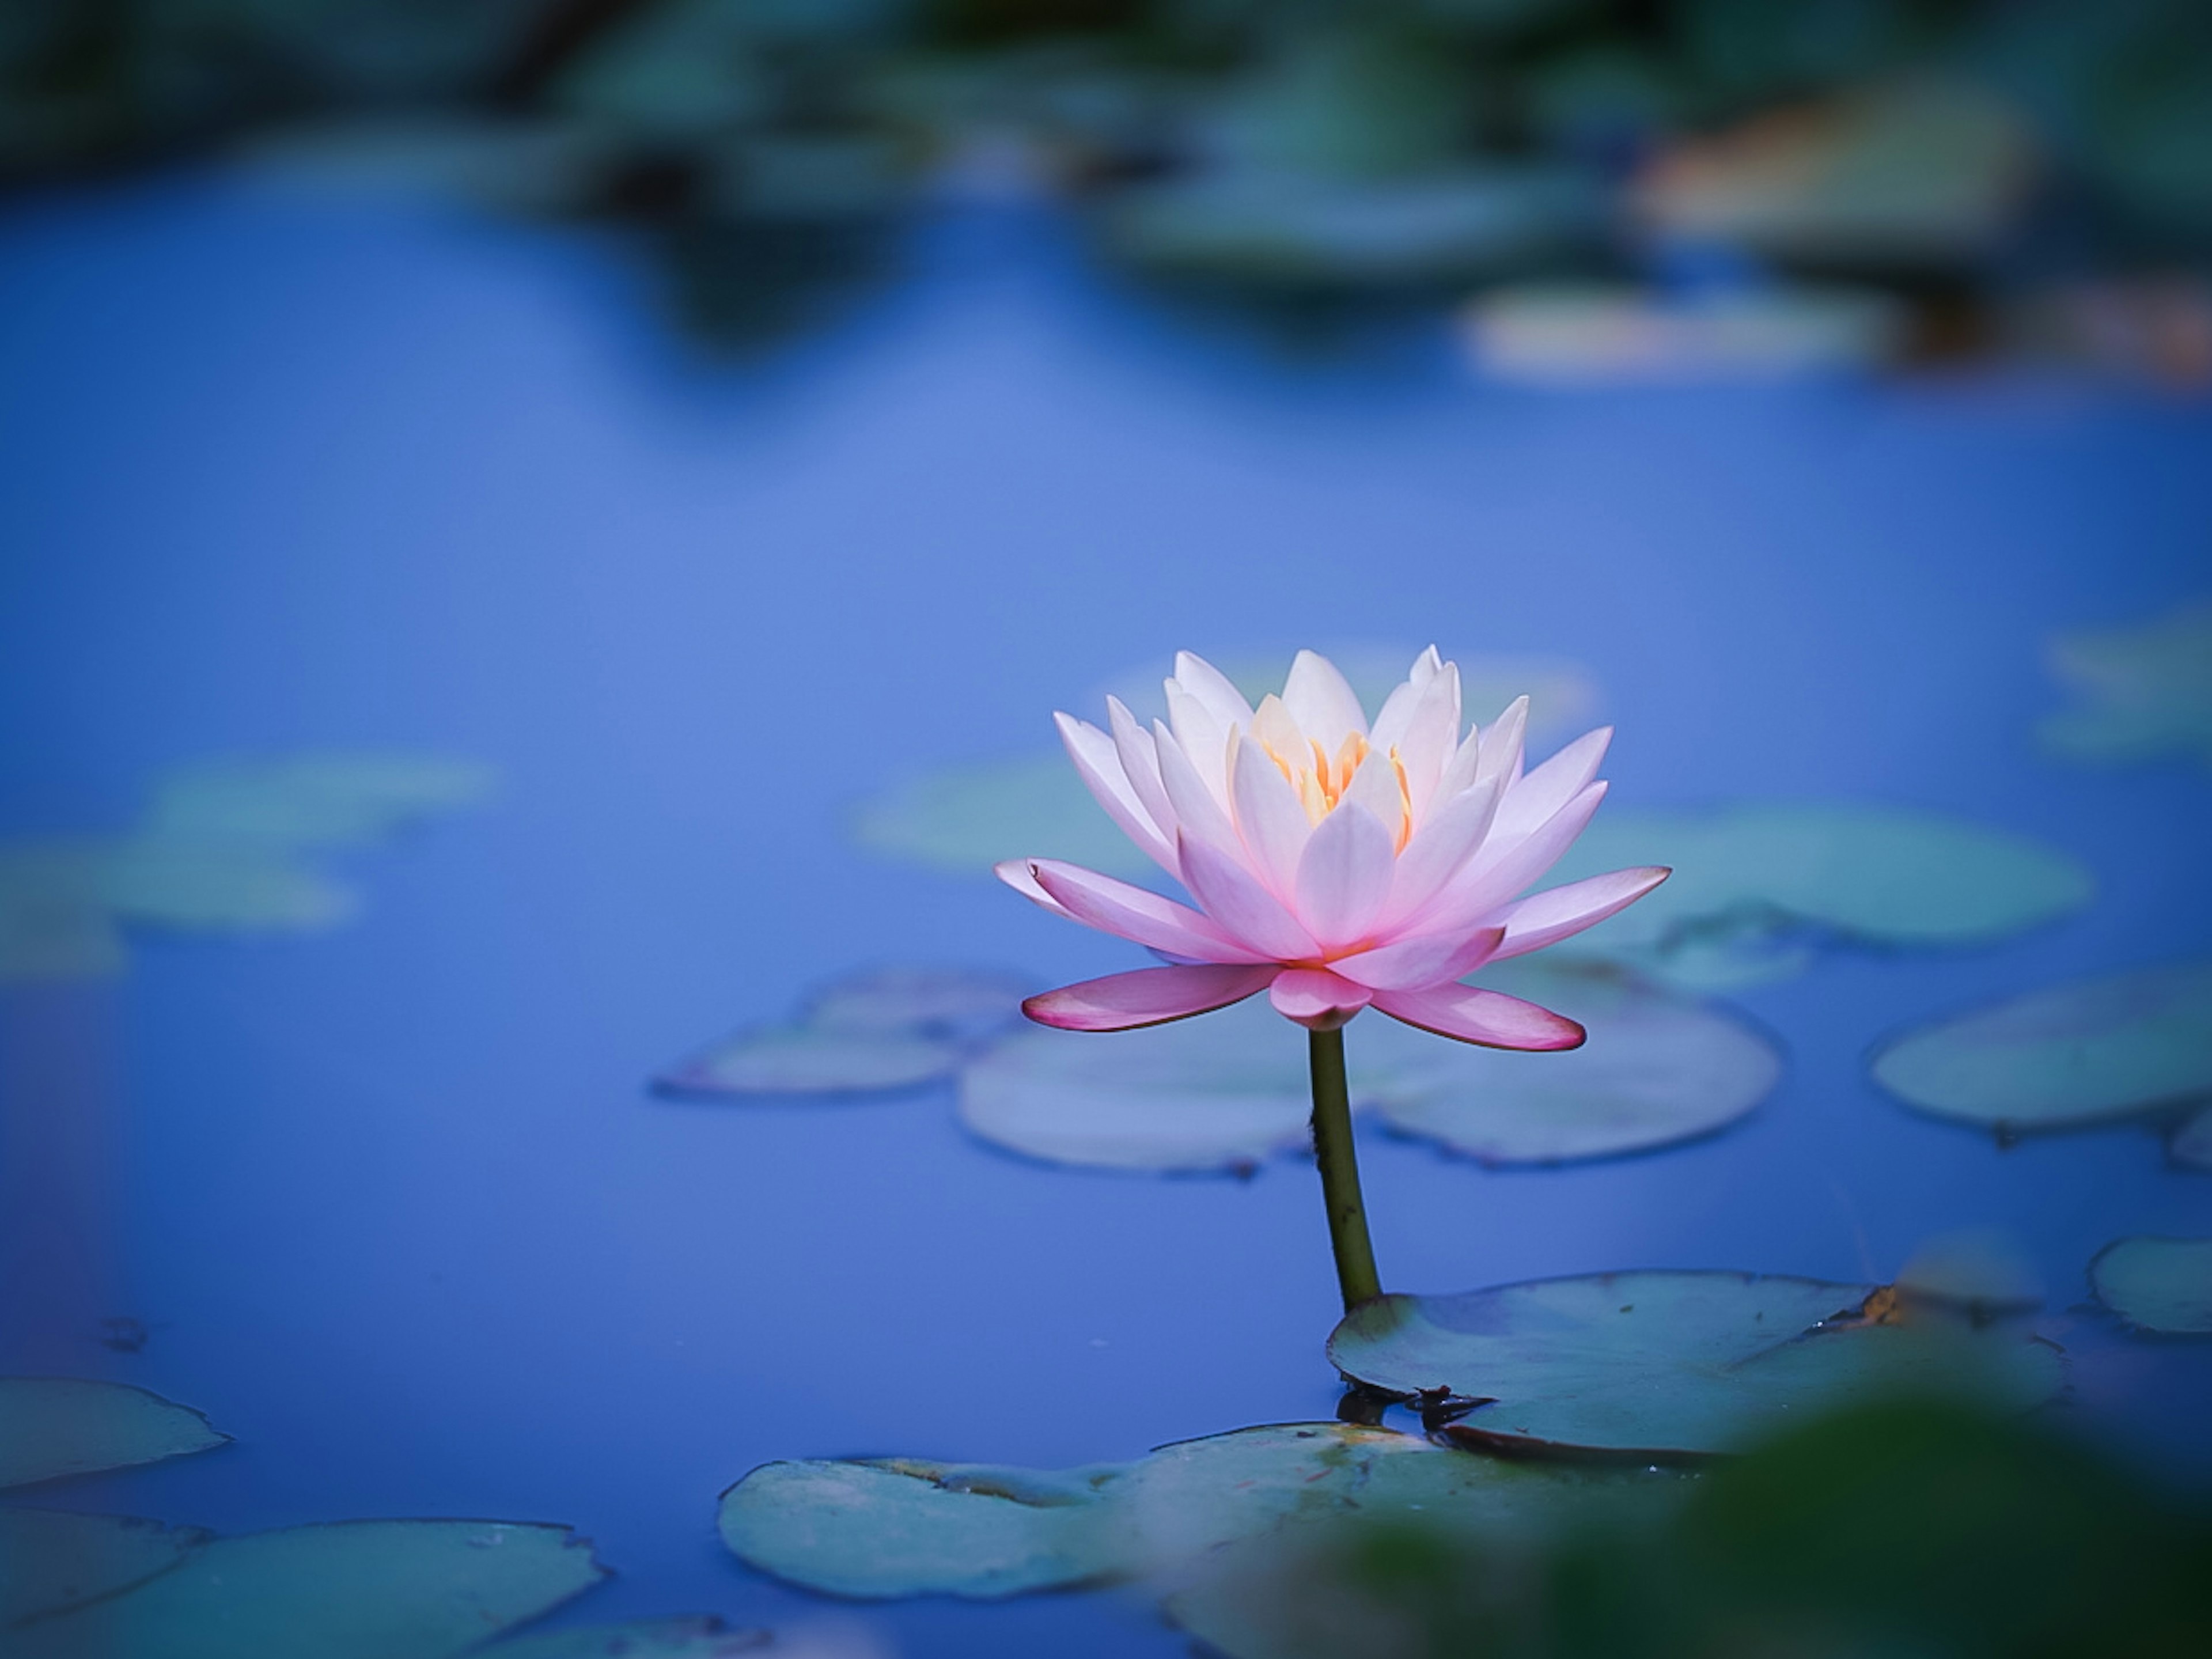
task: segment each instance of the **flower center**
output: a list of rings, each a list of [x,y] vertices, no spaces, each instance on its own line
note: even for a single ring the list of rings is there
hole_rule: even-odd
[[[1293,748],[1289,755],[1262,737],[1261,746],[1295,790],[1310,823],[1317,825],[1340,802],[1371,750],[1367,738],[1355,732],[1347,736],[1333,757],[1318,739],[1305,739],[1311,760]],[[1412,816],[1409,787],[1401,758],[1394,745],[1387,756],[1397,784],[1398,810],[1393,830],[1397,850],[1402,852],[1410,835]]]

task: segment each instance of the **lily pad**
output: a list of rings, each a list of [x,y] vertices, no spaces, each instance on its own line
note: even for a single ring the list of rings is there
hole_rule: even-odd
[[[1882,1086],[1922,1112],[1991,1129],[2001,1135],[2091,1127],[2168,1111],[2212,1093],[2212,963],[2200,960],[2062,984],[1909,1034],[1877,1052],[1872,1073]]]
[[[2180,1168],[2212,1174],[2212,1107],[2207,1107],[2183,1121],[2168,1141],[2167,1151],[2170,1160]]]
[[[0,982],[85,979],[116,975],[127,964],[127,954],[115,921],[100,896],[99,844],[87,842],[25,842],[0,848]]]
[[[1018,1024],[1021,1000],[1037,987],[1024,976],[988,970],[917,966],[878,969],[848,975],[820,988],[803,1006],[802,1023],[817,1030],[878,1033],[903,1033],[957,1042],[976,1042]]]
[[[559,1605],[606,1577],[586,1545],[565,1527],[461,1520],[349,1521],[217,1539],[129,1593],[39,1621],[21,1634],[15,1659],[72,1659],[87,1653],[126,1654],[135,1659],[447,1659]]]
[[[97,1381],[35,1377],[0,1377],[0,1488],[156,1462],[226,1444],[229,1437],[215,1430],[201,1413],[135,1387]]]
[[[1166,1587],[1225,1545],[1281,1528],[1357,1512],[1421,1510],[1450,1520],[1517,1529],[1588,1490],[1652,1486],[1650,1478],[1586,1468],[1516,1463],[1467,1455],[1394,1431],[1332,1423],[1261,1426],[1166,1446],[1138,1461],[1054,1471],[895,1459],[774,1463],[754,1471],[725,1494],[720,1526],[726,1544],[750,1565],[815,1590],[868,1599],[939,1593],[980,1600],[1139,1577]]]
[[[969,1052],[965,1045],[950,1040],[891,1032],[818,1029],[806,1025],[765,1026],[744,1032],[661,1074],[655,1085],[664,1092],[681,1096],[867,1095],[912,1088],[951,1077]]]
[[[172,1568],[212,1536],[200,1529],[137,1518],[40,1510],[0,1509],[0,1631],[129,1589]]]
[[[1716,1133],[1749,1112],[1771,1091],[1782,1065],[1774,1046],[1746,1023],[1720,1009],[1607,972],[1537,963],[1516,963],[1481,974],[1479,982],[1554,1009],[1583,1024],[1590,1035],[1584,1047],[1561,1054],[1530,1054],[1480,1048],[1437,1038],[1381,1018],[1359,1020],[1346,1039],[1361,1067],[1380,1066],[1382,1074],[1370,1095],[1375,1114],[1390,1127],[1492,1164],[1557,1163],[1645,1151]]]
[[[264,761],[233,760],[201,763],[172,771],[159,782],[145,825],[146,834],[157,839],[228,842],[301,848],[370,843],[419,820],[482,803],[491,793],[492,775],[485,766],[445,757],[392,753],[304,754]]]
[[[1942,1233],[1923,1242],[1899,1273],[1894,1286],[1899,1292],[1918,1302],[1960,1309],[1978,1320],[2029,1310],[2042,1305],[2046,1295],[2041,1277],[2012,1236],[1997,1229],[1975,1228]]]
[[[2193,1239],[2137,1237],[2119,1240],[2103,1249],[2090,1265],[2090,1279],[2098,1299],[2125,1322],[2141,1330],[2163,1334],[2212,1336],[2212,1238]]]
[[[343,924],[358,914],[358,898],[347,888],[276,848],[222,841],[145,836],[117,842],[102,857],[98,873],[98,896],[111,912],[126,924],[167,930],[225,933],[322,931]]]
[[[728,1659],[775,1646],[780,1656],[786,1651],[769,1631],[757,1627],[732,1628],[716,1616],[695,1616],[616,1625],[575,1627],[511,1638],[477,1650],[483,1659]]]
[[[1105,1036],[1034,1028],[1014,1031],[968,1066],[961,1075],[958,1110],[963,1124],[981,1139],[1018,1153],[1052,1163],[1128,1170],[1245,1170],[1307,1144],[1310,1103],[1305,1041],[1261,997],[1201,1018]]]
[[[2052,642],[2048,657],[2052,670],[2081,700],[2081,705],[2043,721],[2038,735],[2046,749],[2071,759],[2124,763],[2177,752],[2195,755],[2201,763],[2212,767],[2212,602],[2199,602],[2136,628],[2065,635]]]
[[[1890,1322],[1872,1286],[1719,1272],[1632,1272],[1519,1284],[1447,1296],[1389,1296],[1350,1312],[1329,1339],[1329,1357],[1348,1377],[1404,1399],[1437,1391],[1483,1402],[1447,1431],[1462,1443],[1491,1449],[1682,1459],[1734,1451],[1784,1424],[1872,1393],[1979,1390],[2024,1407],[2045,1400],[2063,1380],[2057,1351],[2007,1335],[1978,1337]]]
[[[2089,873],[2065,854],[2010,834],[1931,814],[1850,803],[1747,805],[1714,812],[1601,815],[1553,872],[1559,883],[1640,862],[1672,865],[1674,876],[1634,906],[1555,950],[1560,955],[1619,959],[1680,985],[1712,988],[1781,977],[1803,968],[1818,945],[1836,941],[1881,947],[1955,947],[1990,943],[2080,908],[2094,891]]]

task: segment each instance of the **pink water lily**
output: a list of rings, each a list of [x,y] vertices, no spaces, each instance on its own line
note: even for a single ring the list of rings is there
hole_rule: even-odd
[[[1338,1028],[1369,1005],[1407,1024],[1470,1043],[1514,1049],[1571,1049],[1585,1038],[1578,1024],[1532,1003],[1460,981],[1484,964],[1541,949],[1595,925],[1651,890],[1670,872],[1658,866],[1620,870],[1525,896],[1589,823],[1607,787],[1595,777],[1611,730],[1594,731],[1524,774],[1525,697],[1487,726],[1462,732],[1459,673],[1431,647],[1370,722],[1344,676],[1324,657],[1301,651],[1281,691],[1254,707],[1212,665],[1184,652],[1166,684],[1169,718],[1146,729],[1109,697],[1109,730],[1056,715],[1069,755],[1100,804],[1129,836],[1191,895],[1192,905],[1073,865],[1042,858],[1002,862],[996,873],[1045,909],[1146,946],[1171,964],[1114,975],[1030,998],[1024,1012],[1042,1024],[1086,1031],[1121,1030],[1193,1017],[1267,991],[1277,1011],[1317,1032]]]

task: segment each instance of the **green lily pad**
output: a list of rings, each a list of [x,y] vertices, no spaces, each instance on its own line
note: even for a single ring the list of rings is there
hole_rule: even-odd
[[[1304,1037],[1261,997],[1198,1018],[1111,1034],[1075,1033],[1038,1027],[1013,1031],[967,1066],[961,1075],[958,1109],[962,1122],[980,1138],[1008,1150],[1048,1162],[1120,1170],[1244,1171],[1307,1144],[1310,1101]]]
[[[730,1659],[775,1645],[779,1653],[785,1651],[769,1631],[757,1627],[732,1628],[716,1616],[695,1616],[616,1625],[575,1627],[511,1638],[477,1650],[483,1659]]]
[[[245,842],[283,848],[363,844],[381,839],[410,823],[482,803],[491,793],[492,774],[482,765],[444,757],[392,753],[305,754],[266,761],[231,760],[202,763],[175,769],[159,781],[144,831],[156,840]]]
[[[176,1565],[212,1535],[200,1529],[137,1518],[38,1510],[0,1509],[0,1631],[126,1589]]]
[[[2071,634],[2053,641],[2048,658],[2053,672],[2082,699],[2080,706],[2045,719],[2038,735],[2046,749],[2068,758],[2101,763],[2129,763],[2173,753],[2194,754],[2202,763],[2212,767],[2212,603],[2199,602],[2136,628]]]
[[[605,1577],[587,1545],[565,1527],[461,1520],[388,1520],[336,1522],[216,1540],[129,1593],[39,1621],[21,1634],[15,1659],[75,1659],[84,1654],[112,1653],[140,1659],[445,1659],[551,1609]]]
[[[128,956],[112,915],[103,902],[100,883],[100,855],[97,842],[23,842],[0,848],[0,982],[72,980],[107,976],[122,971]]]
[[[1389,1296],[1350,1312],[1329,1339],[1329,1358],[1349,1378],[1405,1399],[1437,1391],[1485,1401],[1447,1431],[1466,1444],[1500,1449],[1571,1451],[1642,1458],[1692,1458],[1735,1450],[1784,1424],[1875,1392],[1985,1390],[2023,1407],[2047,1399],[2063,1380],[2059,1354],[2044,1344],[1887,1322],[1875,1287],[1720,1272],[1634,1272],[1517,1284],[1449,1296]]]
[[[2093,894],[2091,877],[2075,860],[2021,837],[1936,815],[1848,803],[1749,805],[1711,813],[1627,813],[1600,815],[1549,878],[1560,883],[1624,866],[1659,862],[1674,867],[1671,879],[1627,910],[1554,949],[1559,955],[1619,959],[1684,987],[1713,988],[1786,976],[1807,965],[1817,945],[1841,942],[1880,947],[1955,947],[1990,943],[2080,908]]]
[[[2212,1106],[2195,1112],[2178,1127],[2167,1144],[2168,1157],[2179,1168],[2212,1174]]]
[[[1872,1060],[1873,1075],[1884,1087],[1919,1111],[1992,1129],[2001,1135],[2092,1127],[2168,1111],[2212,1093],[2212,963],[2200,960],[2062,984],[1909,1034],[1880,1049]]]
[[[229,1437],[215,1430],[200,1413],[131,1386],[95,1381],[36,1377],[0,1377],[0,1488],[156,1462],[226,1444]]]
[[[1583,1024],[1590,1036],[1583,1048],[1536,1055],[1481,1048],[1443,1040],[1381,1018],[1359,1019],[1346,1037],[1361,1075],[1377,1066],[1382,1073],[1368,1097],[1377,1116],[1390,1127],[1492,1164],[1547,1164],[1642,1152],[1716,1133],[1748,1113],[1771,1091],[1782,1065],[1774,1046],[1746,1023],[1720,1009],[1607,972],[1539,963],[1513,963],[1479,975],[1479,982],[1554,1009]]]
[[[746,1563],[797,1584],[836,1595],[873,1599],[934,1593],[982,1600],[1140,1577],[1166,1588],[1235,1540],[1355,1512],[1419,1511],[1512,1530],[1589,1491],[1654,1486],[1645,1474],[1476,1458],[1393,1431],[1332,1423],[1261,1426],[1166,1446],[1138,1461],[1054,1471],[896,1459],[775,1463],[753,1471],[723,1497],[723,1540]]]
[[[2191,1239],[2137,1237],[2122,1239],[2106,1248],[2091,1263],[2090,1278],[2097,1298],[2121,1319],[2138,1329],[2162,1334],[2212,1335],[2212,1238]]]

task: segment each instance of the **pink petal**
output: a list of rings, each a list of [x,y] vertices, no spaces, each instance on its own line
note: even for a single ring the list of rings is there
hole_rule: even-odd
[[[1038,884],[1074,919],[1093,927],[1189,961],[1212,963],[1255,962],[1268,959],[1266,954],[1241,949],[1201,914],[1166,897],[1099,873],[1055,860],[1032,860],[1029,866]]]
[[[1298,918],[1323,945],[1334,948],[1364,939],[1389,896],[1395,863],[1395,838],[1373,814],[1354,802],[1341,802],[1315,830],[1300,861],[1297,878]]]
[[[1492,836],[1502,843],[1517,840],[1553,816],[1593,781],[1613,732],[1610,726],[1593,731],[1565,747],[1515,783],[1501,801]]]
[[[1291,785],[1257,740],[1238,740],[1232,768],[1232,794],[1236,824],[1255,870],[1278,896],[1294,893],[1297,864],[1313,830]]]
[[[1606,920],[1653,890],[1673,872],[1665,866],[1647,866],[1613,872],[1536,894],[1508,908],[1502,915],[1505,925],[1504,942],[1495,954],[1501,958],[1523,955],[1556,943]]]
[[[1592,783],[1553,817],[1516,844],[1499,849],[1493,836],[1430,906],[1405,923],[1407,932],[1458,933],[1481,921],[1540,879],[1585,828],[1607,789],[1606,782]]]
[[[1134,970],[1081,982],[1029,998],[1022,1005],[1024,1014],[1036,1023],[1074,1031],[1111,1031],[1157,1024],[1207,1012],[1243,1000],[1266,988],[1279,970],[1270,966],[1173,966]]]
[[[1159,761],[1151,732],[1138,724],[1118,697],[1108,696],[1110,732],[1122,770],[1139,801],[1162,834],[1164,851],[1171,852],[1179,821],[1162,782]]]
[[[1169,724],[1182,751],[1216,802],[1225,812],[1229,798],[1227,764],[1229,727],[1215,719],[1204,704],[1170,679],[1164,685],[1169,710]]]
[[[1031,860],[1007,860],[994,865],[994,872],[1002,882],[1049,912],[1067,920],[1079,920],[1040,885],[1033,872]]]
[[[1176,737],[1164,724],[1156,721],[1152,731],[1164,786],[1184,837],[1203,841],[1227,852],[1239,844],[1223,805],[1204,781]]]
[[[1270,1000],[1276,1009],[1288,1018],[1315,1030],[1334,1030],[1345,1024],[1372,999],[1370,991],[1325,969],[1290,969],[1280,972],[1270,987]]]
[[[1579,1048],[1587,1035],[1579,1024],[1539,1006],[1491,990],[1456,984],[1425,989],[1377,992],[1373,998],[1374,1006],[1394,1018],[1433,1033],[1475,1045],[1510,1049],[1554,1051]]]
[[[1503,927],[1492,926],[1456,939],[1441,934],[1413,939],[1332,960],[1328,967],[1340,975],[1376,991],[1417,989],[1455,981],[1471,973],[1497,955],[1507,933]]]
[[[1250,704],[1229,679],[1206,660],[1188,651],[1176,653],[1174,678],[1182,690],[1198,700],[1224,729],[1249,727],[1255,714]]]
[[[1170,846],[1131,786],[1113,739],[1094,726],[1063,714],[1054,715],[1068,754],[1087,787],[1119,827],[1149,855],[1172,871]]]
[[[1410,922],[1418,925],[1419,914],[1440,893],[1482,846],[1492,825],[1500,792],[1495,780],[1478,784],[1447,802],[1416,831],[1395,862],[1391,891],[1383,913],[1385,933]]]
[[[1447,665],[1428,682],[1422,698],[1397,746],[1399,762],[1402,765],[1413,823],[1422,823],[1438,794],[1438,781],[1459,738],[1460,690],[1456,665]]]
[[[1249,869],[1229,854],[1187,835],[1178,845],[1183,879],[1210,923],[1256,958],[1289,961],[1318,955],[1319,943]]]
[[[1367,733],[1367,724],[1357,696],[1338,669],[1330,661],[1309,650],[1299,651],[1285,681],[1280,701],[1308,738],[1320,742],[1327,753],[1334,757],[1349,735]]]
[[[1529,702],[1525,696],[1516,699],[1481,736],[1480,756],[1477,778],[1496,777],[1509,782],[1520,777]]]

